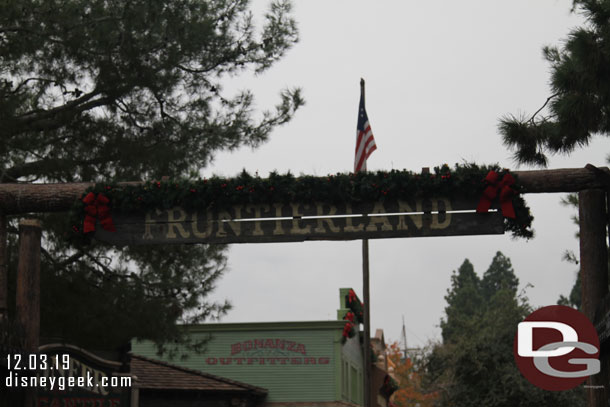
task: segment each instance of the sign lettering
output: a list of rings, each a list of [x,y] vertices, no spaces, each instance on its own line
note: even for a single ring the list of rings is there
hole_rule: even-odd
[[[203,243],[244,243],[319,240],[349,240],[367,238],[413,237],[488,234],[503,234],[503,219],[499,213],[477,214],[472,211],[476,203],[453,202],[445,198],[415,200],[411,202],[399,201],[381,201],[369,203],[358,203],[332,204],[323,202],[311,203],[266,204],[240,205],[221,209],[204,208],[200,210],[188,211],[181,207],[162,210],[154,209],[142,215],[112,214],[118,232],[109,232],[97,227],[95,238],[120,245],[130,244]]]
[[[209,355],[203,359],[206,365],[216,365],[220,366],[231,365],[253,365],[258,366],[263,365],[267,366],[286,365],[330,365],[331,357],[322,356],[324,357],[308,355],[306,345],[295,341],[285,339],[273,338],[255,338],[234,343],[229,346],[230,350],[228,356]]]

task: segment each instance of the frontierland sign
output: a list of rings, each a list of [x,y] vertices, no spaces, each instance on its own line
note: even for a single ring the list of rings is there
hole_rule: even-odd
[[[234,243],[295,242],[309,240],[347,240],[367,238],[419,237],[430,236],[503,234],[503,220],[501,214],[494,212],[483,214],[474,214],[475,202],[451,201],[445,197],[425,199],[415,199],[411,201],[382,201],[352,204],[348,202],[336,205],[325,203],[288,203],[237,205],[219,210],[204,208],[200,211],[187,211],[180,207],[162,210],[152,210],[139,215],[113,214],[116,232],[110,232],[98,227],[95,233],[95,239],[119,245],[138,244],[189,243]]]

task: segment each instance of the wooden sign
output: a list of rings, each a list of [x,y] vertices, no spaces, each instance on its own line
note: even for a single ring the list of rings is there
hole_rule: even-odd
[[[497,211],[484,214],[473,213],[477,202],[453,202],[445,198],[417,199],[411,202],[393,201],[351,204],[306,203],[237,205],[229,208],[217,209],[204,208],[200,211],[187,211],[180,207],[163,210],[153,210],[141,215],[112,214],[117,232],[105,231],[97,225],[95,239],[118,245],[185,243],[239,243],[294,242],[310,240],[342,240],[407,237],[503,234],[503,218]]]

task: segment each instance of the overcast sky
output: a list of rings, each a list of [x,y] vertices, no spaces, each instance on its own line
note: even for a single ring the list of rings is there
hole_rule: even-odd
[[[352,171],[359,93],[359,78],[366,78],[367,111],[378,148],[367,161],[369,170],[406,169],[416,171],[446,163],[473,162],[517,169],[497,130],[498,119],[507,114],[534,113],[548,98],[549,65],[542,58],[541,47],[561,43],[570,29],[583,23],[582,16],[570,14],[571,0],[498,0],[431,1],[295,0],[294,13],[300,28],[300,42],[274,67],[259,77],[242,75],[227,82],[226,91],[252,88],[260,109],[270,109],[279,101],[278,92],[284,87],[301,87],[307,103],[290,123],[276,130],[267,143],[255,150],[245,148],[233,153],[221,153],[203,175],[236,176],[242,169],[265,176],[271,171],[318,175]],[[528,241],[502,236],[383,239],[370,241],[371,295],[371,327],[385,331],[386,342],[400,339],[402,315],[406,322],[409,346],[421,346],[440,337],[439,323],[446,305],[444,298],[452,274],[467,257],[481,276],[498,249],[511,259],[522,288],[531,283],[526,293],[534,306],[555,304],[560,294],[568,295],[575,278],[576,267],[560,260],[565,249],[579,250],[571,217],[574,211],[559,204],[562,194],[525,195],[533,213],[536,238]],[[229,299],[235,305],[222,322],[290,321],[335,319],[340,287],[353,287],[362,298],[361,241],[327,242],[231,245],[229,252],[229,268],[211,299]],[[549,168],[583,168],[587,163],[602,166],[610,149],[609,139],[598,138],[589,146],[567,157],[551,157]],[[251,4],[259,21],[269,1],[257,0]]]

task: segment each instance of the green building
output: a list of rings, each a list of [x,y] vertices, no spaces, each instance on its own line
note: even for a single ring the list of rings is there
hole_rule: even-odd
[[[193,340],[209,338],[205,351],[201,353],[182,351],[188,355],[187,359],[162,359],[177,365],[267,389],[266,405],[279,406],[296,403],[300,406],[328,406],[363,405],[363,362],[358,323],[353,324],[352,337],[348,337],[347,321],[343,319],[350,310],[350,303],[355,298],[349,294],[350,289],[340,289],[340,306],[337,320],[325,321],[255,323],[222,323],[195,325],[188,327]],[[134,342],[131,347],[134,354],[152,358],[158,358],[154,344],[147,342]]]

